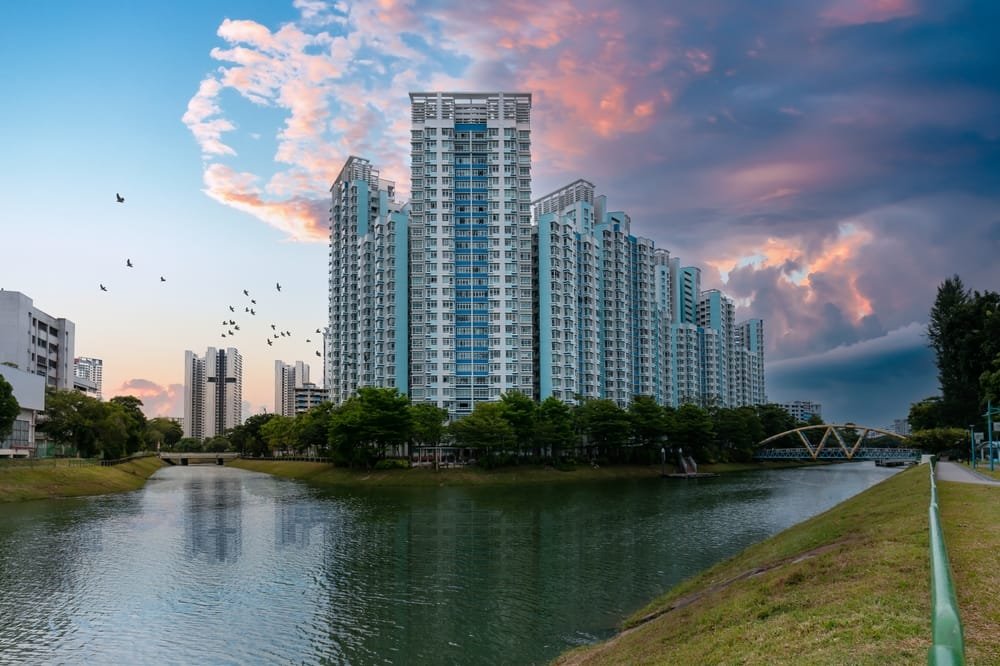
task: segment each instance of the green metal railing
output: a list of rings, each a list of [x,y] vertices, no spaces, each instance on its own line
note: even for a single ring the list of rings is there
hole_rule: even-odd
[[[928,656],[928,663],[932,666],[965,665],[963,632],[944,538],[939,516],[934,465],[933,460],[930,465],[930,485],[931,491],[929,511],[932,623],[932,644]]]

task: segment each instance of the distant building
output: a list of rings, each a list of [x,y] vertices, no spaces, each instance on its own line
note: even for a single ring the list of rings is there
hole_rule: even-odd
[[[39,455],[35,433],[37,415],[44,410],[45,379],[41,376],[0,364],[0,375],[13,387],[13,394],[21,410],[15,419],[11,435],[0,441],[0,458],[23,457],[35,457]]]
[[[220,435],[242,424],[242,357],[236,348],[217,349],[209,346],[203,359],[189,351],[185,352],[184,414],[183,433],[185,437],[205,439]]]
[[[12,363],[21,371],[44,377],[46,387],[67,390],[73,390],[74,364],[75,324],[67,319],[54,317],[34,307],[32,299],[17,291],[0,291],[0,363]]]
[[[794,401],[786,403],[780,403],[780,406],[784,409],[798,422],[805,422],[814,416],[822,418],[822,407],[820,403],[805,401]]]
[[[911,434],[911,428],[908,419],[895,419],[893,422],[892,431],[899,435],[908,436]]]
[[[296,390],[310,383],[310,366],[302,361],[297,361],[293,364],[287,364],[280,360],[275,360],[274,387],[275,392],[274,405],[274,413],[283,416],[293,416],[296,412]]]
[[[301,414],[306,412],[330,398],[326,389],[307,382],[300,387],[296,387],[294,391],[294,414]]]
[[[103,363],[102,359],[87,357],[78,357],[74,359],[74,387],[79,390],[98,399],[103,399],[102,389],[103,377]]]

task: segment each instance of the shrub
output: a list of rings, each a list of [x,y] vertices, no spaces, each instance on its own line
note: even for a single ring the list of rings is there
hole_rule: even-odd
[[[376,470],[407,469],[411,467],[409,459],[394,458],[386,458],[375,463],[374,468]]]

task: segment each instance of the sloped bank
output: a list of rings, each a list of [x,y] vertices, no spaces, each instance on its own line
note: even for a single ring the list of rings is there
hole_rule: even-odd
[[[930,642],[929,564],[927,526],[929,487],[925,466],[902,472],[819,515],[765,541],[675,587],[629,618],[618,635],[603,643],[577,649],[561,656],[555,664],[924,664]]]
[[[52,460],[52,466],[0,465],[0,502],[13,502],[29,500],[62,498],[103,494],[135,490],[142,487],[148,478],[164,465],[156,456],[150,456],[113,466],[105,467],[97,465],[69,466],[66,460]]]

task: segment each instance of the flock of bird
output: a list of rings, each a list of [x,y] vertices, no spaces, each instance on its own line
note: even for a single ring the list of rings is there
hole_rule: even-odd
[[[288,330],[278,330],[276,324],[270,323],[271,332],[265,340],[269,347],[273,346],[274,341],[283,338],[292,338],[292,332]],[[221,338],[235,337],[241,328],[235,319],[227,318],[222,321],[223,330]],[[249,300],[244,305],[243,315],[257,316],[256,310],[257,300],[250,295],[249,289],[243,289],[243,296]],[[125,199],[120,193],[116,193],[116,203],[125,204]],[[130,258],[126,258],[125,267],[129,269],[136,268]],[[229,304],[228,309],[230,313],[237,313],[236,306]],[[280,283],[276,281],[275,288],[277,293],[281,293],[282,287]],[[102,292],[107,292],[108,288],[103,283],[99,283],[99,287]],[[161,275],[158,279],[162,283],[166,282],[166,278]],[[322,357],[322,353],[317,349],[315,353],[317,357]],[[323,335],[321,329],[317,328],[315,334]],[[306,343],[312,343],[312,338],[305,338]]]

